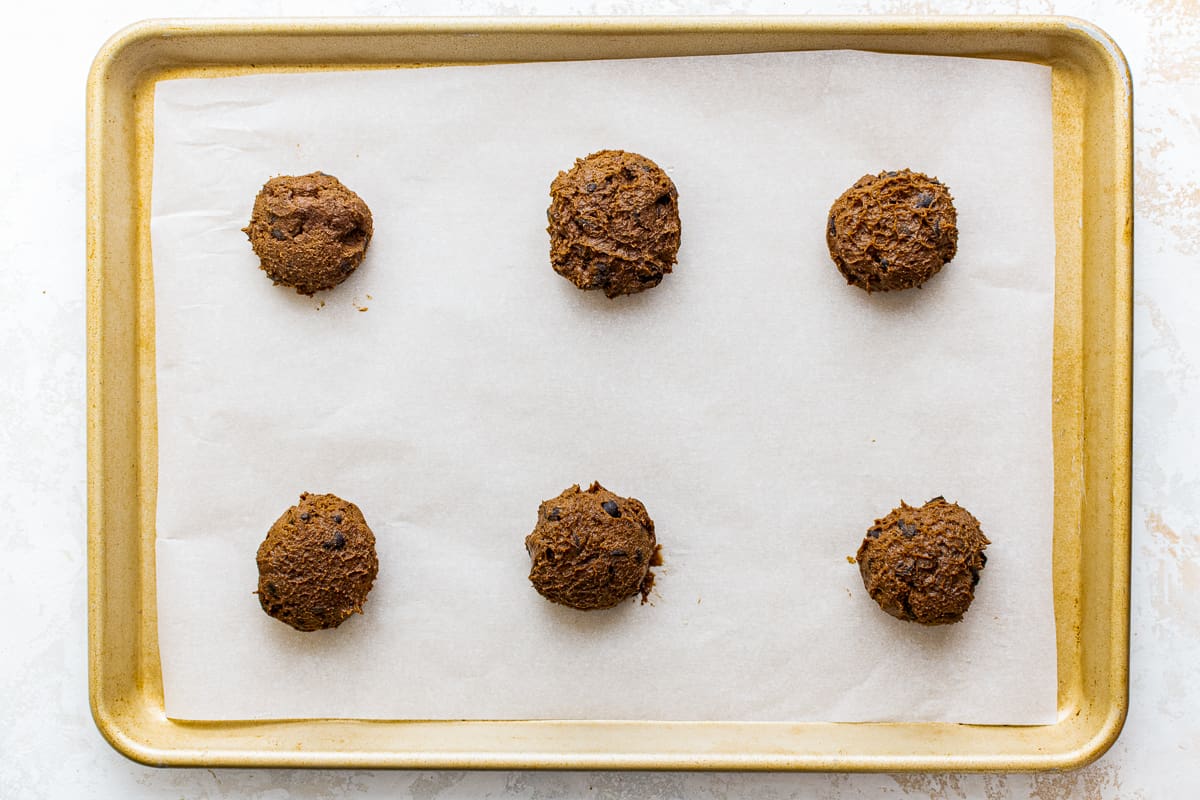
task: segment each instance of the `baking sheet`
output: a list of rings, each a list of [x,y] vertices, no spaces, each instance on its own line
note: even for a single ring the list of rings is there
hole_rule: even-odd
[[[157,87],[153,224],[159,401],[158,608],[167,715],[185,720],[272,717],[816,720],[907,720],[1029,724],[1054,721],[1056,684],[1051,577],[1050,359],[1053,270],[1049,69],[1017,63],[843,53],[800,54],[286,75],[161,82]],[[667,168],[679,188],[685,235],[678,270],[652,292],[615,301],[579,292],[548,269],[544,220],[548,182],[575,157],[608,146],[640,151]],[[643,500],[656,520],[666,559],[651,604],[586,615],[549,605],[528,587],[523,542],[541,500],[590,479]],[[299,634],[262,615],[254,596],[254,550],[273,519],[303,491],[333,491],[359,504],[378,535],[382,572],[363,615],[330,632]],[[823,222],[830,201],[860,174],[903,165],[938,175],[952,187],[960,215],[960,256],[922,291],[870,297],[844,284],[824,253]],[[892,620],[873,606],[848,560],[867,525],[903,498],[917,503],[939,493],[972,509],[994,542],[976,603],[962,625],[926,630]],[[338,175],[373,207],[377,230],[366,263],[345,285],[315,301],[269,285],[241,233],[255,192],[267,176],[318,169]]]

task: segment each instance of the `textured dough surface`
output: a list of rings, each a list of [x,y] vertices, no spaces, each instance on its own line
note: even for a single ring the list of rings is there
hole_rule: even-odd
[[[275,283],[290,286],[305,295],[332,288],[344,281],[362,262],[373,233],[373,216],[364,201],[334,177],[320,172],[299,176],[278,176],[268,181],[257,194],[249,224],[244,230],[261,262],[260,266]]]
[[[601,289],[608,298],[640,292],[658,285],[666,274],[671,272],[680,245],[681,229],[675,184],[657,164],[641,155],[617,150],[603,150],[577,160],[571,170],[560,172],[551,184],[551,203],[548,213],[551,263],[555,271],[582,289]]]
[[[918,287],[942,269],[955,256],[958,236],[956,211],[949,190],[935,178],[905,169],[864,176],[834,202],[827,221],[826,239],[831,258],[848,283],[870,292],[897,290]]]
[[[897,618],[929,625],[947,624],[960,621],[974,599],[974,590],[987,559],[983,551],[989,543],[977,519],[964,508],[938,497],[918,508],[903,503],[869,529],[857,553],[857,561],[867,591],[883,610]]]
[[[303,493],[298,504],[284,512],[272,526],[257,552],[259,578],[257,595],[265,612],[298,630],[309,631],[336,627],[354,613],[360,613],[378,572],[375,538],[357,506],[334,495]]]
[[[531,559],[530,580],[539,593],[551,601],[582,610],[609,608],[634,595],[648,592],[653,579],[650,569],[656,558],[657,546],[653,523],[642,503],[634,498],[620,497],[594,482],[585,492],[577,484],[539,506],[537,525],[524,542]]]

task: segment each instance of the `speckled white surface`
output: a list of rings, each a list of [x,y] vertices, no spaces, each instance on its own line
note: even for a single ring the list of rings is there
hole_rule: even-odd
[[[939,3],[928,0],[798,1],[602,0],[413,0],[160,2],[113,0],[76,7],[42,3],[16,3],[6,10],[4,45],[0,48],[3,161],[8,183],[0,197],[0,258],[5,278],[0,310],[0,498],[0,607],[9,609],[0,643],[0,796],[8,798],[393,798],[402,799],[531,798],[847,798],[905,797],[956,798],[1184,798],[1200,794],[1200,692],[1194,679],[1200,658],[1200,401],[1200,317],[1193,309],[1200,283],[1200,3],[1195,0],[967,0]],[[296,15],[743,13],[1057,13],[1086,17],[1114,35],[1129,59],[1136,89],[1136,265],[1131,707],[1124,733],[1107,756],[1082,771],[1049,775],[793,775],[156,770],[129,763],[103,743],[89,716],[86,687],[84,513],[84,85],[91,58],[108,35],[129,22],[152,16],[267,16]]]

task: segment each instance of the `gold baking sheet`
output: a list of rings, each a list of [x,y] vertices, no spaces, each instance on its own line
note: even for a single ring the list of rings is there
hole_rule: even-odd
[[[120,32],[98,55],[88,82],[89,685],[93,714],[102,733],[121,753],[148,764],[194,766],[784,770],[1027,770],[1077,767],[1099,756],[1119,734],[1127,708],[1132,234],[1131,89],[1124,58],[1106,35],[1082,21],[1062,18],[765,18],[474,19],[145,22]],[[1054,106],[1056,271],[1053,396],[1055,484],[1054,533],[1059,715],[1054,725],[1017,727],[921,723],[806,723],[550,721],[282,720],[251,722],[183,722],[166,719],[158,654],[155,584],[156,409],[154,379],[154,304],[149,238],[154,86],[159,79],[264,71],[689,55],[848,48],[883,52],[1015,59],[1051,65]]]

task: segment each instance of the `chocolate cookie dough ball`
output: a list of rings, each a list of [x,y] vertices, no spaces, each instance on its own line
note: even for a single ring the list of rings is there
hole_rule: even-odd
[[[978,520],[965,509],[939,496],[918,508],[903,503],[869,529],[857,553],[857,561],[867,591],[883,610],[894,617],[927,625],[947,624],[960,621],[974,598],[974,588],[987,561],[983,551],[990,542],[982,532]]]
[[[257,553],[259,578],[257,594],[264,612],[301,631],[335,628],[353,613],[360,613],[378,572],[375,538],[357,506],[334,495],[303,493],[298,504],[288,509],[272,526]]]
[[[261,261],[261,267],[274,282],[295,288],[299,294],[310,295],[333,287],[344,281],[362,262],[373,233],[373,222],[371,212],[361,198],[332,176],[319,172],[300,176],[279,176],[268,181],[257,194],[249,225],[243,229]]]
[[[826,236],[829,252],[836,266],[849,283],[870,292],[906,289],[922,285],[955,256],[957,243],[956,213],[949,190],[935,178],[905,169],[864,176],[834,202],[828,217]]]
[[[617,150],[602,150],[578,160],[568,172],[560,172],[551,185],[552,202],[548,211],[551,263],[555,271],[582,289],[601,289],[608,298],[640,292],[658,285],[675,262],[681,235],[676,186],[659,166],[641,155]]]
[[[646,597],[653,582],[650,567],[658,562],[654,524],[640,500],[618,496],[594,482],[585,492],[575,485],[539,506],[537,525],[524,541],[532,562],[530,580],[538,592],[551,601],[582,610],[610,608],[639,593]]]

